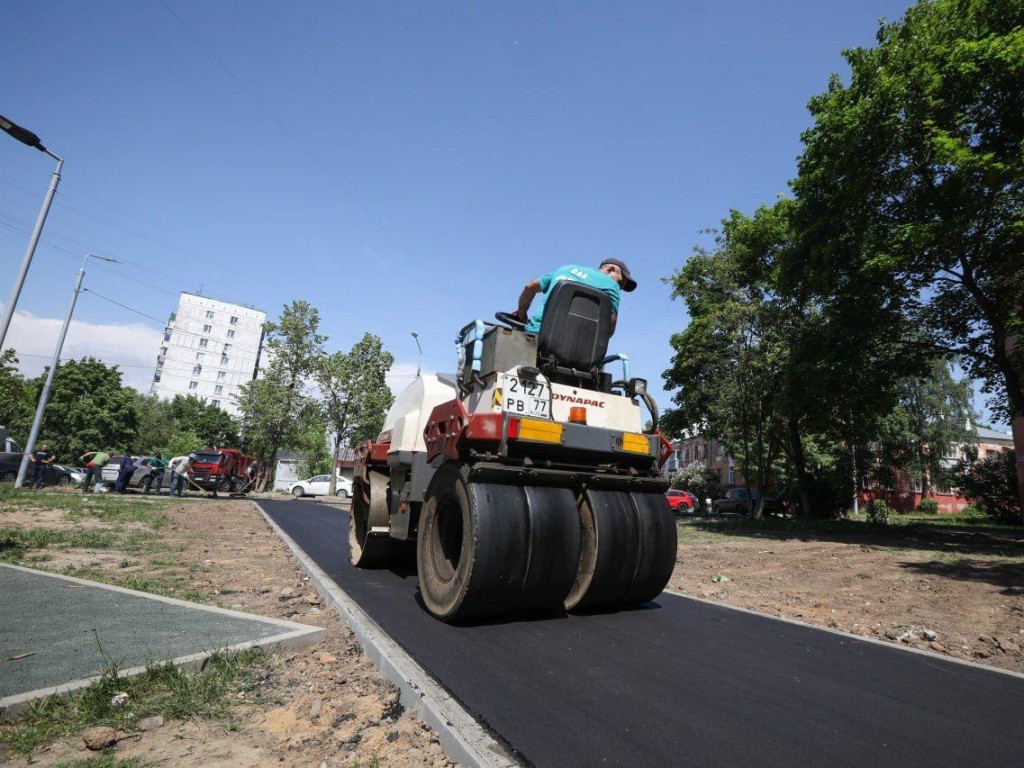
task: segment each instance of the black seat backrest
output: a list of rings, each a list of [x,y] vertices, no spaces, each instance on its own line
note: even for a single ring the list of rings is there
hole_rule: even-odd
[[[606,355],[611,331],[611,318],[612,310],[610,297],[602,291],[581,283],[570,280],[561,280],[552,288],[546,302],[537,344],[538,359],[552,359],[558,366],[588,371],[597,368]]]

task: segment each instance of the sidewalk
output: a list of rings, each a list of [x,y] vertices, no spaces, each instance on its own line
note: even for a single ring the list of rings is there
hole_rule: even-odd
[[[216,650],[240,650],[252,647],[305,647],[319,641],[325,633],[325,629],[208,606],[0,563],[0,719],[15,715],[31,701],[55,693],[65,693],[86,686],[105,669],[105,657],[117,664],[122,674],[137,674],[150,664],[169,661],[175,664],[199,663]]]

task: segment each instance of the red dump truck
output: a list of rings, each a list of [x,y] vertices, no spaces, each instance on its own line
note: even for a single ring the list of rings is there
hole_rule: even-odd
[[[236,494],[249,492],[252,488],[257,474],[257,460],[236,449],[222,448],[209,448],[194,452],[195,457],[189,469],[189,478],[194,485],[215,495],[219,492]]]

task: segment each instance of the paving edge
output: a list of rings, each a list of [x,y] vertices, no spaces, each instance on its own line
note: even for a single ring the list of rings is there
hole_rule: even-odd
[[[67,581],[91,587],[132,595],[191,609],[205,611],[247,620],[280,626],[284,631],[280,634],[175,658],[159,662],[187,669],[202,668],[210,657],[219,653],[235,653],[252,649],[276,650],[304,648],[320,641],[326,634],[326,629],[275,618],[191,602],[74,577],[3,563],[1,567]],[[74,680],[58,685],[0,698],[0,722],[9,722],[19,719],[34,701],[51,696],[67,696],[102,679],[102,674]],[[129,677],[144,673],[148,667],[143,665],[117,671],[120,677]]]
[[[365,652],[385,677],[399,688],[402,704],[416,712],[422,721],[436,731],[448,757],[464,765],[479,768],[506,768],[520,765],[483,727],[388,635],[362,608],[337,585],[267,513],[257,502],[253,501],[254,506],[289,548],[319,593],[338,613],[356,636]]]

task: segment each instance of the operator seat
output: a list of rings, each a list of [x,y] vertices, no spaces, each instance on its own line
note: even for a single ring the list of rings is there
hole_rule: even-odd
[[[561,280],[553,287],[546,301],[537,343],[538,366],[552,381],[596,390],[609,391],[612,377],[599,371],[606,354],[611,333],[611,299],[606,293],[585,284],[569,280]]]

